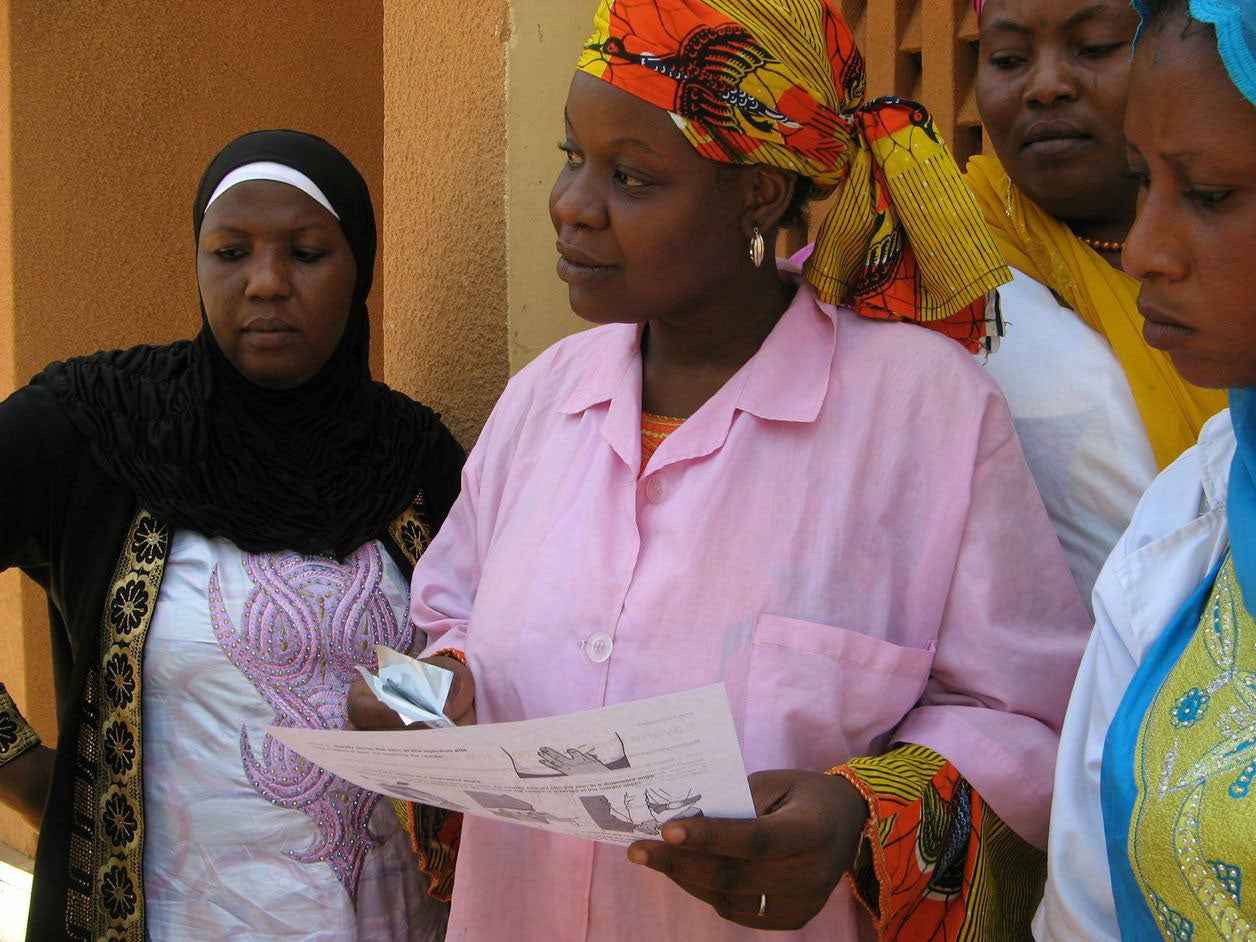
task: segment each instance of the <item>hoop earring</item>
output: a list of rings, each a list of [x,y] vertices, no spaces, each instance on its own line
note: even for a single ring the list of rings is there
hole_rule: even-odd
[[[750,240],[749,249],[749,255],[755,267],[760,268],[764,257],[765,251],[764,239],[757,225],[753,226],[753,234]]]

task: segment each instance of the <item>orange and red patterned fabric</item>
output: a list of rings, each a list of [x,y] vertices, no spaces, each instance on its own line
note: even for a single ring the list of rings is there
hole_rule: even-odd
[[[817,197],[841,188],[837,201],[822,223],[804,274],[825,303],[848,304],[863,316],[924,322],[976,348],[994,332],[998,320],[990,294],[1011,278],[945,144],[923,106],[896,98],[865,102],[865,63],[834,0],[602,0],[578,68],[673,114],[681,131],[702,156],[733,164],[770,164],[811,179]]]
[[[462,814],[431,806],[409,803],[393,798],[392,802],[395,812],[410,836],[412,849],[416,855],[420,871],[428,878],[428,893],[432,898],[446,903],[451,900],[455,881],[455,870],[463,820]]]
[[[851,889],[873,918],[878,939],[900,942],[964,942],[1026,938],[1045,878],[1046,857],[1008,827],[950,763],[927,747],[903,744],[882,755],[856,759],[831,771],[850,780],[869,803],[870,815],[865,831],[870,852],[868,864],[851,873]]]
[[[642,474],[649,461],[662,443],[668,436],[683,424],[684,419],[643,412],[641,430],[641,462],[640,467]]]

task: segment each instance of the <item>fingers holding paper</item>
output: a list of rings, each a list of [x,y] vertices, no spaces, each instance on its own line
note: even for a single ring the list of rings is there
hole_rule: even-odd
[[[863,798],[846,780],[811,772],[793,770],[754,773],[748,779],[758,818],[743,820],[696,817],[673,820],[662,828],[662,842],[640,841],[629,847],[629,860],[661,872],[687,892],[712,906],[725,919],[756,929],[799,929],[822,910],[843,874],[852,867],[868,810]]]

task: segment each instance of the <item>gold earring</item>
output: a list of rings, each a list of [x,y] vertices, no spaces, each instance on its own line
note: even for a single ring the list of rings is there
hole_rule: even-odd
[[[753,226],[753,234],[750,240],[749,255],[755,267],[759,268],[763,261],[765,250],[764,239],[757,225]]]

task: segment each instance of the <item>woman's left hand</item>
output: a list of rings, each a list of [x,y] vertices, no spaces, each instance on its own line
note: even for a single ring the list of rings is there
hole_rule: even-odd
[[[798,929],[823,910],[838,882],[854,863],[868,812],[866,801],[850,783],[841,777],[797,770],[758,772],[748,778],[758,817],[750,820],[691,817],[668,822],[661,831],[663,842],[639,841],[628,849],[629,860],[665,874],[687,892],[712,906],[722,918],[756,929]]]
[[[367,731],[389,731],[405,729],[420,730],[430,728],[424,723],[413,723],[407,726],[398,714],[379,700],[364,679],[358,678],[351,683],[346,695],[348,729]],[[444,708],[445,715],[458,726],[475,725],[475,683],[469,667],[455,658],[444,656],[435,656],[422,660],[452,672],[454,677]]]

